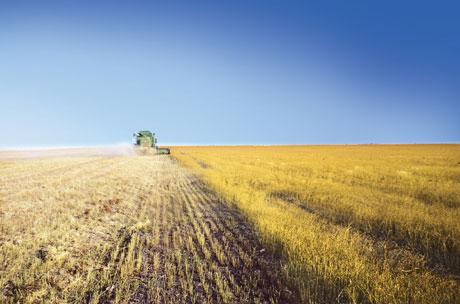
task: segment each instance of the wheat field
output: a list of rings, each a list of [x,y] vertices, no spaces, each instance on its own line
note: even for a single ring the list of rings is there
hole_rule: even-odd
[[[139,155],[130,148],[107,150],[89,149],[36,152],[0,152],[0,303],[458,303],[460,299],[460,145],[370,145],[363,146],[181,147],[173,147],[171,156]]]
[[[176,147],[172,150],[173,156],[194,170],[226,199],[235,203],[258,232],[263,245],[275,256],[282,260],[283,277],[291,289],[297,291],[303,303],[460,303],[460,145],[359,145],[353,146],[194,147]]]
[[[66,157],[59,157],[59,151],[43,158],[40,154],[24,155],[9,152],[0,162],[0,303],[298,303],[297,295],[283,284],[280,260],[276,259],[261,245],[255,232],[244,220],[242,214],[216,194],[190,171],[169,157],[124,155],[101,156],[96,153],[71,153]]]

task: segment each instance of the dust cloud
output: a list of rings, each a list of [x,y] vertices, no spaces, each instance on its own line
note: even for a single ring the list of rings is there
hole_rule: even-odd
[[[135,148],[130,144],[125,143],[121,144],[107,146],[89,147],[79,147],[57,148],[53,147],[45,148],[35,148],[11,150],[0,150],[0,161],[11,161],[20,160],[41,159],[55,158],[78,157],[128,157],[137,155]]]

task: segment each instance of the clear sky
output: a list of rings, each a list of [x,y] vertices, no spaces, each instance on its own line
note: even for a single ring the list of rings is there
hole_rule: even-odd
[[[133,132],[144,129],[156,131],[160,144],[326,144],[460,142],[460,6],[457,1],[247,1],[6,1],[0,0],[0,148],[14,147],[103,145],[130,141]]]

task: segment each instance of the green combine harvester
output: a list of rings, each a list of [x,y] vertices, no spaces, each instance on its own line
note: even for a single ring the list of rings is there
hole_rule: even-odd
[[[138,132],[133,134],[133,144],[137,147],[147,150],[153,149],[158,154],[170,154],[170,149],[166,147],[158,147],[157,144],[157,140],[155,136],[155,133],[153,133],[149,131],[140,131]]]

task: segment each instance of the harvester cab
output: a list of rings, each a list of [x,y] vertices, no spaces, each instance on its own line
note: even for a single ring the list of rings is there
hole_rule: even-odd
[[[153,149],[155,150],[157,154],[170,154],[170,149],[165,147],[161,147],[161,148],[157,146],[157,140],[155,136],[155,133],[153,133],[149,131],[140,131],[138,132],[133,134],[133,144],[138,147],[145,149]]]

